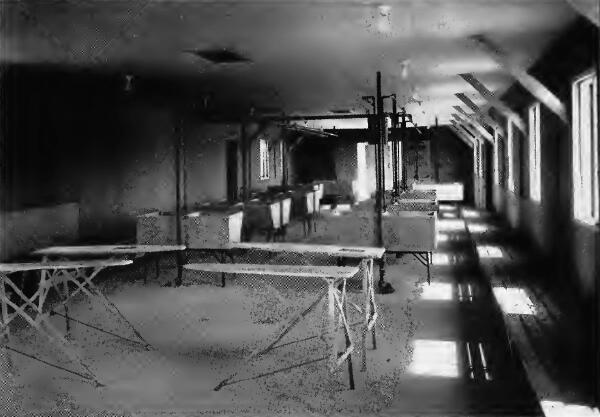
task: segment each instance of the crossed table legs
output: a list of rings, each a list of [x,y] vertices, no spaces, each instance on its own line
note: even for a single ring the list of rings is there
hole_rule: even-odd
[[[76,264],[85,266],[74,268],[64,268],[70,263],[66,262],[56,264],[54,269],[50,264],[47,269],[39,267],[34,269],[40,270],[40,279],[37,291],[30,297],[26,296],[4,272],[0,272],[0,299],[2,311],[0,326],[0,343],[2,347],[17,351],[7,346],[10,329],[9,325],[16,317],[21,317],[33,328],[48,339],[73,362],[78,364],[85,370],[83,374],[67,370],[97,384],[102,385],[88,366],[72,348],[70,344],[50,322],[49,318],[57,307],[64,306],[68,332],[70,319],[66,303],[80,292],[101,302],[107,310],[112,312],[128,325],[139,341],[126,338],[82,322],[78,322],[95,329],[141,345],[148,349],[150,346],[131,324],[123,316],[118,309],[92,282],[99,272],[107,266],[122,265],[130,264],[130,261],[109,261],[110,265],[104,265],[92,262],[88,267],[84,261]],[[62,296],[62,300],[54,306],[54,310],[44,311],[44,304],[51,288],[55,288]],[[20,299],[15,303],[6,292],[7,286]],[[64,370],[66,369],[44,361],[31,355],[23,354]],[[73,287],[73,291],[69,292],[69,284]],[[34,264],[40,266],[45,264]]]

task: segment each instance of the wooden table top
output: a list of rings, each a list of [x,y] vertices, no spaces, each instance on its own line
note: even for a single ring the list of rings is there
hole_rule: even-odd
[[[185,245],[141,245],[134,244],[130,245],[93,245],[71,246],[54,246],[41,249],[32,252],[33,255],[42,256],[65,256],[98,255],[119,255],[130,254],[151,253],[164,252],[181,251],[186,249]]]
[[[242,249],[259,250],[271,252],[286,253],[315,254],[321,254],[340,257],[351,258],[374,258],[379,259],[385,254],[385,248],[361,246],[346,246],[319,244],[296,243],[290,242],[263,243],[261,242],[241,242],[239,243],[231,243],[225,248],[236,249]]]
[[[67,269],[90,268],[119,266],[123,266],[131,264],[132,260],[120,260],[103,259],[99,260],[66,261],[46,262],[9,263],[0,263],[0,273],[8,273],[37,270],[54,270]]]
[[[184,269],[199,271],[238,274],[272,275],[281,276],[308,277],[316,278],[337,279],[347,279],[353,277],[360,269],[355,266],[346,266],[342,267],[334,266],[310,266],[300,265],[256,264],[236,263],[232,264],[222,263],[195,263],[183,265]]]

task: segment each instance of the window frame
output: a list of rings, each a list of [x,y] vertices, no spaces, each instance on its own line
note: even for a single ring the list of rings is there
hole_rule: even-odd
[[[493,154],[494,156],[493,161],[493,165],[494,183],[499,186],[501,185],[500,170],[500,159],[501,155],[499,154],[500,144],[500,140],[501,136],[499,130],[494,130],[494,150]]]
[[[507,131],[506,152],[507,156],[506,179],[506,186],[508,191],[515,192],[516,190],[515,174],[514,147],[514,136],[515,134],[514,129],[515,127],[512,118],[507,118]]]
[[[259,138],[259,180],[268,180],[270,177],[270,156],[269,145],[268,141],[264,138]]]
[[[542,159],[541,150],[541,102],[536,102],[528,107],[528,125],[529,169],[529,195],[530,199],[536,202],[541,202],[542,197],[541,170]]]
[[[573,202],[573,215],[574,219],[588,225],[597,225],[600,221],[600,199],[598,190],[600,177],[599,173],[600,167],[598,151],[599,146],[598,129],[598,74],[594,68],[574,77],[571,83],[571,122],[572,180]],[[575,98],[581,96],[581,86],[585,83],[590,83],[592,90],[590,97],[591,113],[589,143],[582,149],[580,100]],[[586,194],[586,186],[582,171],[583,157],[586,153],[590,155],[589,167],[590,171],[589,186],[590,192]]]

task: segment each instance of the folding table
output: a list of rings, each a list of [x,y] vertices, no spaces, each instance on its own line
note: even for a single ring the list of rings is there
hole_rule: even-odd
[[[373,347],[375,350],[376,344],[375,323],[378,316],[375,298],[373,264],[374,266],[374,259],[382,259],[386,249],[375,247],[347,246],[312,244],[284,242],[276,243],[242,242],[240,243],[231,243],[226,247],[231,251],[230,255],[232,259],[235,252],[241,251],[254,250],[282,254],[287,253],[300,254],[305,256],[316,255],[322,255],[330,257],[334,257],[341,261],[345,259],[357,259],[361,261],[362,279],[362,289],[364,296],[364,311],[365,317],[363,326],[362,351],[362,370],[366,370],[366,336],[371,330]]]
[[[276,347],[277,343],[316,307],[323,298],[327,296],[328,313],[323,328],[323,335],[327,342],[329,353],[327,357],[329,370],[332,374],[344,361],[348,361],[348,366],[350,389],[354,389],[354,381],[351,357],[354,348],[348,323],[346,317],[346,280],[358,273],[359,267],[320,266],[294,265],[248,264],[197,263],[184,265],[184,269],[199,271],[225,273],[267,275],[289,277],[304,277],[324,280],[327,284],[327,288],[304,310],[282,325],[265,347],[257,349],[245,358],[244,364],[248,363],[257,357],[264,355]],[[336,344],[336,333],[341,329],[345,340],[345,351],[339,356]],[[239,372],[236,371],[222,381],[214,388],[216,392],[223,387],[239,381],[232,381]],[[340,283],[342,288],[338,290]]]
[[[157,255],[168,252],[180,252],[186,249],[186,245],[146,245],[133,244],[129,245],[87,245],[65,246],[56,246],[48,247],[34,251],[31,255],[40,256],[45,260],[52,259],[67,259],[97,257],[108,257],[112,259],[130,259],[134,260],[147,255]],[[158,257],[156,259],[157,274],[158,276]],[[146,283],[146,274],[144,274],[144,283]],[[180,262],[178,258],[178,268]]]
[[[146,255],[151,254],[156,255],[167,252],[180,252],[187,248],[183,245],[92,245],[70,246],[54,246],[36,250],[32,254],[36,256],[42,256],[44,263],[51,259],[67,260],[73,258],[108,257],[113,260],[128,259],[131,264],[134,260]],[[64,315],[54,311],[51,313],[65,317],[67,333],[70,329],[70,321],[73,320],[80,324],[98,331],[114,335],[113,333],[101,328],[76,320],[70,318],[68,312],[68,306],[63,303],[65,311]],[[115,312],[128,324],[139,339],[144,340],[141,336],[124,317],[113,303],[104,296],[99,298],[108,309]],[[145,348],[150,349],[150,345],[144,341]],[[178,259],[178,268],[181,268],[182,262]],[[146,273],[144,273],[144,283],[146,283]],[[157,276],[158,274],[158,257],[157,259]]]
[[[29,357],[80,376],[99,385],[102,385],[88,366],[72,348],[70,344],[49,321],[50,311],[44,310],[44,305],[47,300],[50,289],[54,288],[61,297],[61,301],[54,308],[61,305],[65,306],[69,299],[81,292],[92,298],[99,300],[106,308],[123,318],[117,308],[100,291],[92,282],[99,272],[109,267],[129,265],[133,262],[129,260],[97,259],[93,260],[20,263],[0,263],[0,299],[1,305],[0,348],[12,350]],[[7,346],[10,332],[9,324],[17,317],[21,317],[38,332],[47,338],[72,361],[77,363],[85,370],[83,374],[49,363],[34,356],[20,352]],[[26,271],[40,271],[40,280],[36,291],[32,296],[28,296],[7,276],[11,274]],[[142,344],[148,345],[126,319],[125,322],[130,325],[136,336],[140,339]],[[69,291],[69,283],[76,289]],[[7,294],[7,286],[12,295]]]

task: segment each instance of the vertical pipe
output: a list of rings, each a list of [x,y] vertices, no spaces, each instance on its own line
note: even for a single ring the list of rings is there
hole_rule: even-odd
[[[182,121],[180,118],[177,123],[175,143],[175,207],[176,241],[177,245],[182,245],[181,226],[181,218],[182,214],[181,205],[181,155],[183,135],[182,128]],[[180,286],[182,282],[182,266],[183,260],[181,251],[177,251],[177,276],[175,282],[175,286]]]
[[[289,166],[290,150],[289,143],[287,139],[287,137],[286,136],[283,140],[282,145],[282,153],[283,159],[282,163],[283,167],[283,172],[282,185],[287,186],[289,183]]]
[[[376,236],[378,246],[383,246],[382,231],[382,215],[384,191],[384,169],[383,152],[385,136],[384,133],[385,124],[383,109],[383,99],[381,89],[381,72],[377,71],[377,76],[376,83],[377,93],[376,97],[377,109],[378,141],[377,158],[379,166],[379,171],[377,176],[376,193],[377,202],[376,207],[377,211]]]
[[[245,123],[246,122],[242,121],[241,126],[241,131],[240,135],[241,143],[242,167],[242,200],[247,203],[249,194],[248,189],[248,161],[248,155],[247,148],[248,150],[247,139],[247,135]]]
[[[401,132],[402,154],[402,189],[407,190],[407,151],[406,128],[406,112],[403,107],[401,115]]]
[[[434,181],[439,184],[439,153],[437,135],[430,135],[430,147],[431,157],[433,168]],[[438,122],[438,118],[436,115],[435,120],[435,131],[437,134],[439,126]]]
[[[392,140],[392,154],[393,176],[393,195],[398,197],[399,193],[399,174],[398,147],[398,138],[394,137]],[[393,112],[392,121],[392,127],[394,130],[398,128],[397,109],[397,102],[396,95],[392,95],[392,114]]]

